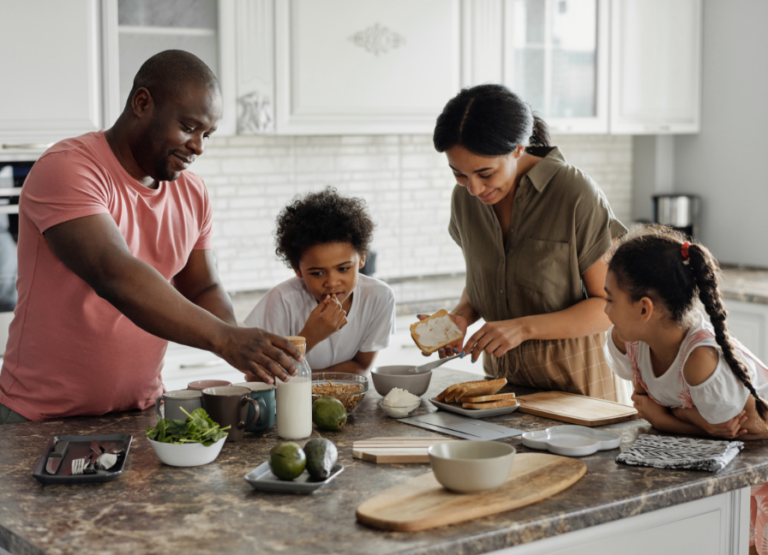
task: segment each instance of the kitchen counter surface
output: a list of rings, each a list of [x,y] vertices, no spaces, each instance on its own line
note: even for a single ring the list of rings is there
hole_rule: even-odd
[[[202,467],[178,468],[161,465],[144,436],[147,425],[155,425],[154,410],[5,426],[0,428],[0,544],[13,554],[146,553],[365,553],[369,555],[396,553],[481,553],[544,538],[730,491],[768,480],[768,441],[751,442],[727,468],[717,474],[632,467],[614,463],[618,449],[582,458],[589,470],[586,476],[570,488],[546,500],[524,508],[460,524],[417,533],[394,533],[370,529],[355,522],[355,509],[363,501],[403,481],[429,471],[428,465],[377,465],[352,458],[351,445],[355,440],[380,436],[415,436],[436,435],[386,417],[376,405],[379,398],[372,389],[342,432],[322,434],[337,444],[345,470],[335,481],[308,497],[255,492],[242,477],[267,459],[268,450],[278,441],[274,430],[262,437],[247,436],[243,441],[226,445],[215,463]],[[30,473],[50,437],[63,434],[105,434],[126,432],[135,436],[123,476],[103,485],[41,486]],[[546,428],[559,422],[516,412],[493,421],[528,431]],[[645,421],[637,420],[604,427],[622,435],[622,450],[626,450],[639,434],[653,432]],[[455,382],[476,379],[472,374],[442,369],[433,377],[429,397]],[[523,452],[528,451],[517,437],[507,441]],[[425,399],[419,411],[433,410]]]
[[[724,298],[732,300],[763,304],[768,304],[768,270],[751,269],[738,267],[725,267],[722,271],[722,276],[721,287]]]

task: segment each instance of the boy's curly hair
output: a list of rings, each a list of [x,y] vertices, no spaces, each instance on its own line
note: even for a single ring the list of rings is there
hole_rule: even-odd
[[[361,257],[366,257],[373,234],[374,225],[368,213],[364,199],[340,196],[336,189],[330,186],[321,191],[310,193],[303,197],[295,197],[290,205],[285,207],[277,217],[276,242],[276,254],[290,267],[298,269],[301,258],[307,249],[320,244],[335,243],[350,243]]]

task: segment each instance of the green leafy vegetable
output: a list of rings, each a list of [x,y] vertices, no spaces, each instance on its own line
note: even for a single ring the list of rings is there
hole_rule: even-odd
[[[147,426],[146,437],[152,440],[165,443],[179,444],[190,443],[201,443],[205,446],[209,446],[227,436],[226,430],[231,427],[220,428],[219,424],[213,421],[204,409],[200,408],[194,410],[191,414],[180,408],[188,416],[185,421],[169,419],[159,419],[157,424],[154,428]]]

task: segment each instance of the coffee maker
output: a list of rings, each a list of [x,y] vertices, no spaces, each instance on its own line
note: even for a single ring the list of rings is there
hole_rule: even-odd
[[[661,194],[653,196],[653,219],[654,223],[665,225],[683,233],[692,241],[699,241],[701,200],[699,196],[683,194]]]

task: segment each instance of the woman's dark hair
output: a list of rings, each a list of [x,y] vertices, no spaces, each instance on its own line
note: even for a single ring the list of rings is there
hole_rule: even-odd
[[[433,136],[433,142],[437,152],[444,152],[458,144],[475,154],[483,156],[502,156],[511,153],[518,145],[529,146],[550,146],[549,132],[546,123],[540,118],[534,115],[530,106],[504,86],[495,84],[486,84],[464,89],[447,103],[437,120]]]
[[[320,244],[335,243],[349,243],[362,257],[366,257],[373,234],[374,225],[367,211],[365,201],[358,198],[347,198],[338,194],[335,188],[328,187],[321,191],[310,193],[301,198],[297,197],[281,211],[277,218],[276,241],[276,254],[292,268],[298,269],[301,258],[307,249]]]
[[[651,225],[631,234],[615,248],[610,258],[608,270],[613,273],[619,286],[635,303],[645,296],[662,304],[668,311],[672,320],[682,325],[693,308],[697,294],[709,317],[715,331],[715,339],[733,373],[744,385],[755,399],[758,413],[764,421],[768,415],[768,408],[753,386],[746,366],[737,356],[729,335],[726,320],[727,312],[723,305],[718,284],[719,265],[709,250],[701,244],[693,243],[688,247],[689,259],[685,261],[681,249],[686,239],[684,235],[665,226]]]

